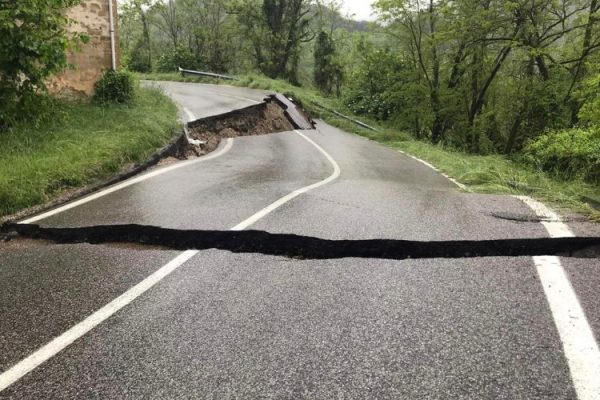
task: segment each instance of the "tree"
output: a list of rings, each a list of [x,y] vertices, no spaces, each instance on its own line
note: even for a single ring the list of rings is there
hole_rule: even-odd
[[[315,63],[314,72],[314,79],[315,83],[319,89],[328,94],[331,94],[334,87],[337,87],[337,93],[339,96],[339,85],[341,81],[342,73],[341,67],[334,58],[336,51],[335,46],[330,36],[325,32],[321,31],[318,35],[316,40],[314,54]]]
[[[179,41],[182,29],[182,18],[178,9],[176,0],[169,0],[166,2],[158,2],[155,7],[160,18],[158,22],[159,27],[170,37],[174,50],[179,47]]]
[[[83,35],[68,34],[67,27],[70,21],[65,15],[67,9],[78,4],[80,0],[19,0],[19,1],[1,1],[0,18],[0,129],[5,128],[13,122],[19,113],[24,114],[22,108],[34,99],[36,94],[46,89],[45,80],[51,75],[67,67],[66,51],[76,44],[78,40],[87,41],[87,37]]]
[[[152,68],[152,52],[150,28],[150,15],[153,10],[154,0],[130,0],[122,5],[121,22],[127,22],[127,24],[121,24],[126,26],[130,29],[132,24],[139,24],[141,28],[141,36],[137,37],[129,54],[129,69],[140,72],[149,72]],[[125,47],[129,49],[129,44]]]
[[[252,43],[256,65],[264,74],[272,78],[283,78],[298,85],[298,73],[297,69],[301,44],[312,40],[314,36],[310,29],[309,19],[310,9],[310,2],[306,0],[264,0],[261,5],[252,0],[245,0],[236,10],[240,23],[246,28],[246,32]]]

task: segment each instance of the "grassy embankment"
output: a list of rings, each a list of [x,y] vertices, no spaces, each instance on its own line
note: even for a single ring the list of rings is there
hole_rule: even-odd
[[[600,221],[600,211],[589,203],[600,202],[600,187],[577,180],[573,181],[561,180],[520,162],[501,155],[472,155],[424,142],[416,140],[406,133],[367,118],[358,118],[376,128],[379,132],[370,131],[315,106],[315,102],[350,116],[348,111],[337,99],[323,97],[317,91],[310,88],[295,87],[285,82],[254,75],[247,75],[234,82],[221,81],[221,83],[260,89],[271,90],[287,94],[297,99],[310,111],[330,124],[346,131],[361,135],[395,149],[403,151],[427,161],[467,186],[470,192],[528,195],[545,202],[558,209],[575,211],[583,214],[596,221]],[[217,83],[217,80],[182,77],[177,73],[144,75],[144,79],[168,80]]]
[[[178,112],[175,104],[156,89],[138,89],[136,99],[129,105],[98,105],[92,103],[57,101],[50,112],[54,116],[51,121],[36,128],[27,123],[14,127],[11,131],[0,133],[0,217],[13,213],[21,209],[44,203],[70,188],[81,186],[111,175],[128,165],[144,161],[154,152],[174,137],[178,123]]]

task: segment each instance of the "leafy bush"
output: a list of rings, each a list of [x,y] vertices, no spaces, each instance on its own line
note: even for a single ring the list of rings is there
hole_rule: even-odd
[[[98,102],[103,103],[126,103],[131,101],[135,94],[135,81],[130,73],[123,71],[106,71],[100,80],[96,82],[94,99]]]
[[[174,72],[178,71],[178,66],[187,69],[202,69],[203,63],[201,62],[186,48],[180,46],[175,49],[165,53],[160,57],[156,63],[155,70],[158,72]]]
[[[580,92],[580,96],[583,100],[583,105],[579,113],[579,117],[582,122],[588,124],[600,124],[600,73],[594,77],[586,81],[583,88]]]
[[[600,126],[589,128],[579,128],[548,132],[541,135],[524,148],[523,156],[528,163],[563,179],[573,179],[580,178],[593,183],[600,183]]]
[[[18,1],[1,1],[0,22],[0,130],[9,127],[21,119],[30,119],[39,115],[38,96],[46,90],[45,82],[48,77],[67,66],[66,51],[79,41],[87,41],[87,36],[80,34],[69,34],[66,29],[69,20],[64,14],[68,8],[78,4],[81,0],[20,0]]]
[[[150,51],[146,45],[145,45],[143,40],[138,40],[132,50],[131,53],[124,57],[126,60],[126,65],[128,69],[135,72],[146,73],[150,72],[152,69],[151,59],[150,55]]]
[[[413,131],[418,137],[422,134],[423,128],[430,119],[430,115],[426,112],[428,97],[425,87],[412,77],[405,61],[389,49],[375,49],[360,43],[358,51],[363,59],[359,67],[354,70],[347,80],[347,84],[344,92],[343,101],[350,111],[357,115],[364,115],[380,120],[391,120],[397,128]]]

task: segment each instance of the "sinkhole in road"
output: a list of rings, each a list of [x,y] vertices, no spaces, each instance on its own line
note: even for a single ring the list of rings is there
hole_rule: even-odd
[[[222,139],[244,136],[253,136],[292,131],[296,129],[313,129],[314,123],[310,117],[301,107],[282,95],[276,94],[266,97],[262,103],[229,112],[192,121],[187,124],[188,137],[198,145],[189,144],[178,149],[177,158],[187,158],[206,154],[216,149]]]
[[[586,258],[600,258],[600,237],[582,237],[482,240],[420,241],[385,239],[353,240],[334,240],[291,234],[272,233],[254,230],[236,231],[183,230],[141,225],[113,225],[67,228],[48,228],[33,224],[8,224],[3,227],[4,232],[24,238],[49,241],[57,243],[126,244],[139,244],[149,246],[157,246],[180,250],[201,250],[216,249],[229,251],[235,253],[255,253],[299,259],[329,259],[352,258],[389,259],[397,260],[435,258],[517,257],[522,256],[556,256]]]

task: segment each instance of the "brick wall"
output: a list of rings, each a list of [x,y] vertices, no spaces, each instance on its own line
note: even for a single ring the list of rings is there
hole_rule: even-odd
[[[81,44],[81,51],[74,51],[68,55],[68,62],[73,65],[65,71],[51,79],[47,84],[52,92],[68,96],[85,97],[93,95],[93,85],[101,76],[104,71],[111,68],[111,50],[109,26],[109,1],[113,1],[113,10],[115,29],[115,46],[117,54],[117,66],[119,61],[117,18],[117,9],[116,0],[83,0],[82,4],[69,10],[68,16],[77,22],[70,27],[70,31],[86,33],[90,38],[89,44]]]

